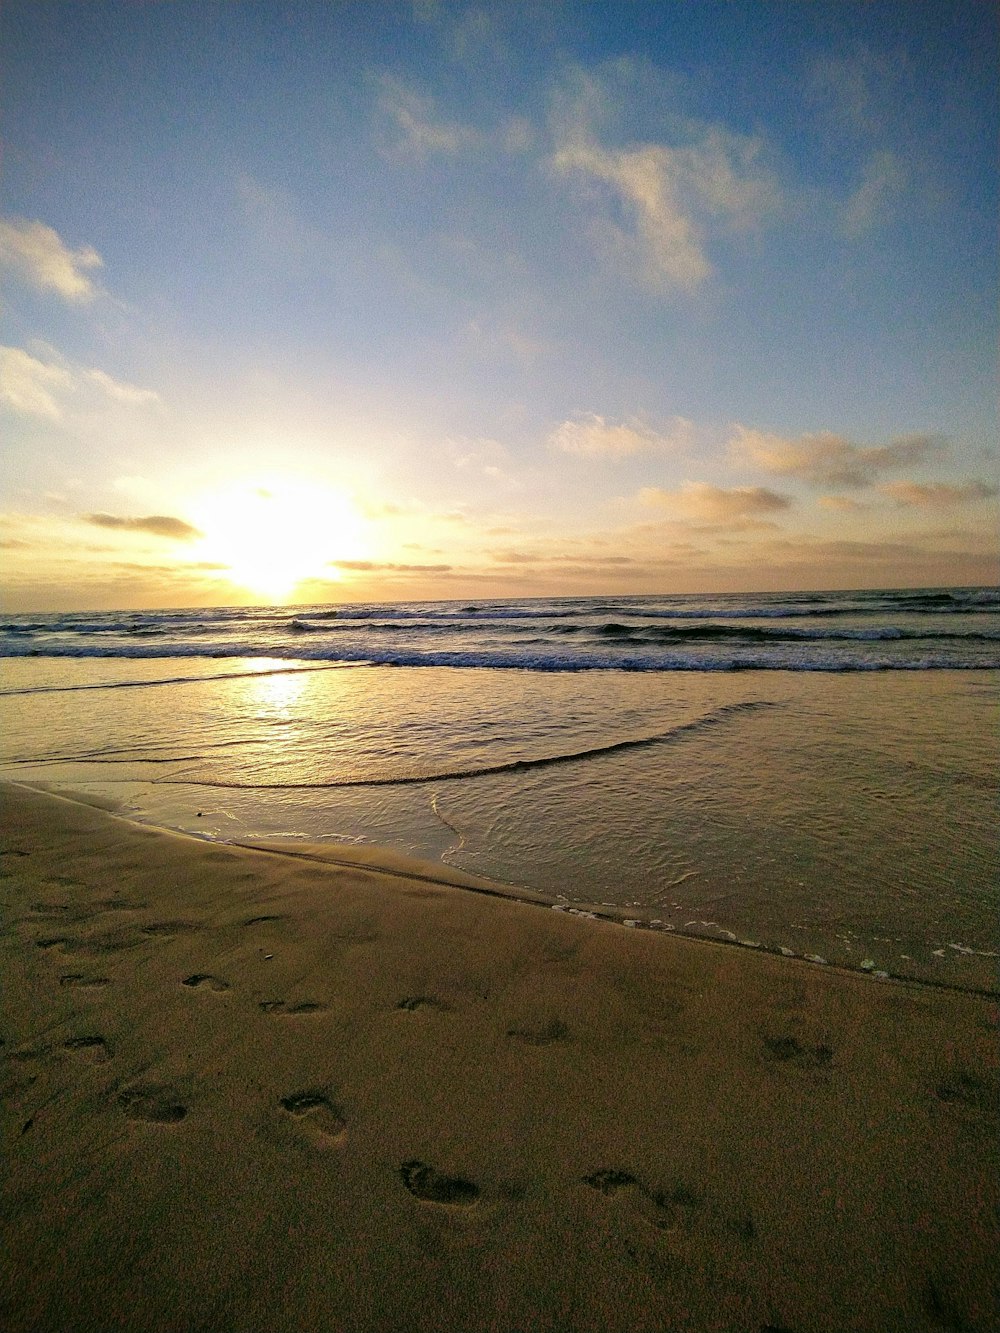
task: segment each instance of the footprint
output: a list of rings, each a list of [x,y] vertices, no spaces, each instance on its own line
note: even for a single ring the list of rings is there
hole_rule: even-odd
[[[681,1184],[668,1192],[652,1192],[642,1188],[642,1196],[652,1205],[653,1211],[649,1219],[660,1229],[672,1231],[687,1223],[693,1213],[701,1204],[701,1196]]]
[[[936,1086],[935,1093],[938,1099],[946,1103],[951,1103],[973,1108],[987,1108],[989,1101],[989,1084],[966,1071],[957,1071]]]
[[[323,1090],[314,1089],[300,1091],[280,1099],[280,1105],[289,1115],[304,1122],[322,1138],[340,1144],[346,1137],[346,1122],[338,1109],[329,1099]]]
[[[73,973],[60,975],[59,984],[64,987],[85,988],[100,988],[110,984],[110,979],[105,977],[89,977],[83,974]]]
[[[268,922],[279,921],[286,919],[284,915],[276,914],[264,914],[250,918],[242,923],[245,928],[254,925]]]
[[[141,934],[155,938],[162,937],[171,937],[177,934],[190,931],[196,928],[193,923],[182,921],[170,921],[146,924],[140,927]]]
[[[65,947],[71,943],[68,937],[41,937],[35,941],[36,947],[43,950]]]
[[[603,1169],[583,1178],[586,1184],[606,1195],[611,1195],[624,1188],[638,1185],[638,1179],[628,1172],[612,1169]]]
[[[396,1009],[408,1012],[415,1012],[423,1009],[427,1009],[439,1012],[450,1012],[450,1006],[436,996],[419,994],[417,995],[404,997],[397,1002]]]
[[[438,1172],[432,1167],[416,1159],[400,1165],[399,1173],[407,1190],[420,1200],[438,1204],[467,1207],[475,1203],[480,1193],[479,1187],[474,1183],[458,1177],[451,1177]]]
[[[63,1044],[63,1049],[74,1055],[82,1057],[96,1063],[107,1061],[110,1057],[110,1051],[107,1043],[100,1035],[89,1035],[67,1040]]]
[[[176,1123],[185,1118],[188,1109],[171,1089],[165,1087],[150,1085],[142,1085],[119,1094],[118,1103],[130,1119],[151,1123],[168,1124]]]
[[[637,1211],[651,1224],[664,1231],[675,1231],[687,1222],[694,1210],[700,1206],[701,1196],[682,1184],[669,1191],[653,1191],[630,1173],[615,1169],[602,1169],[582,1178],[584,1183],[608,1197],[615,1195],[624,1190],[632,1191]]]
[[[532,1045],[541,1046],[570,1040],[570,1033],[568,1027],[561,1020],[553,1019],[543,1025],[532,1027],[508,1028],[507,1037]]]
[[[765,1036],[762,1041],[771,1058],[781,1062],[790,1062],[801,1068],[814,1069],[828,1066],[832,1061],[834,1052],[827,1044],[818,1044],[813,1046],[801,1044],[795,1036]]]
[[[260,1002],[259,1007],[265,1012],[285,1016],[301,1016],[324,1012],[328,1009],[328,1005],[318,1002],[304,1001],[291,1003],[283,1000],[269,1000]]]
[[[180,982],[184,986],[190,988],[204,988],[216,993],[226,992],[230,987],[228,983],[221,979],[210,974],[193,974]]]

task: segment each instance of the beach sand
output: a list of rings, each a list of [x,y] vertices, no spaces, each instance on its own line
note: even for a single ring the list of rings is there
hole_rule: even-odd
[[[21,788],[3,787],[0,869],[3,1184],[0,1244],[0,1325],[10,1333],[335,1330],[573,1331],[761,1330],[994,1330],[1000,1262],[996,1003],[985,997],[873,978],[759,953],[583,919],[443,880],[447,872],[344,847],[292,855],[218,845],[137,826],[90,806]]]

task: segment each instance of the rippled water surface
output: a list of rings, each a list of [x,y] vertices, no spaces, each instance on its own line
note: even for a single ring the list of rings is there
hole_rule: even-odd
[[[133,815],[211,837],[362,840],[381,843],[544,892],[565,910],[606,911],[663,929],[728,939],[879,971],[992,990],[997,959],[996,708],[1000,673],[993,670],[849,672],[554,672],[501,669],[342,665],[268,659],[37,657],[7,658],[0,672],[3,775],[117,800]]]

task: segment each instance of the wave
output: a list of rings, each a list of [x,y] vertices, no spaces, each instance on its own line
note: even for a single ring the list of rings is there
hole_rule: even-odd
[[[391,777],[352,778],[322,782],[244,782],[220,779],[151,779],[154,785],[187,786],[247,790],[317,790],[424,785],[437,782],[460,780],[511,773],[519,773],[556,765],[581,761],[674,741],[699,731],[722,724],[732,716],[781,706],[775,702],[750,700],[723,706],[697,719],[654,734],[590,747],[581,750],[455,770],[445,770],[430,774],[403,775]]]
[[[301,644],[270,644],[234,641],[193,644],[183,641],[148,643],[52,645],[43,648],[6,644],[2,655],[10,657],[43,657],[138,660],[159,659],[262,659],[345,665],[506,669],[547,672],[625,671],[632,672],[776,670],[842,672],[889,670],[1000,669],[1000,654],[963,657],[952,654],[925,653],[915,656],[825,656],[818,653],[795,657],[774,642],[769,653],[762,644],[756,651],[705,654],[652,651],[649,641],[637,638],[605,652],[583,651],[555,652],[544,639],[534,642],[546,650],[531,652],[532,643],[506,649],[427,651],[345,644],[311,647]],[[629,646],[646,650],[638,654],[621,651]],[[199,678],[183,677],[164,683],[178,683]],[[49,688],[91,688],[86,686]]]
[[[277,667],[264,669],[204,674],[189,676],[172,676],[149,680],[101,682],[5,689],[0,689],[0,697],[31,694],[133,688],[140,688],[223,680],[262,677],[277,675],[333,670],[367,665],[363,662],[351,663],[330,662],[322,665]]]
[[[193,643],[182,640],[150,642],[57,644],[41,648],[18,644],[3,645],[4,656],[128,660],[173,659],[264,659],[333,665],[512,669],[529,671],[572,672],[621,670],[631,672],[779,670],[843,672],[881,670],[990,669],[1000,668],[1000,655],[969,649],[967,654],[925,652],[906,657],[898,650],[887,656],[862,655],[856,642],[854,655],[821,653],[815,644],[835,650],[837,644],[814,641],[796,656],[791,641],[747,640],[745,652],[731,635],[728,653],[707,640],[704,653],[679,651],[686,645],[678,639],[659,643],[638,635],[609,641],[604,651],[586,650],[559,651],[544,637],[514,646],[487,649],[422,650],[410,647],[391,648],[367,643],[310,644],[298,642],[266,644],[238,640]],[[196,678],[182,677],[163,683],[179,683]],[[93,688],[88,685],[49,688]],[[135,685],[153,682],[128,682]]]
[[[817,641],[838,642],[919,641],[1000,642],[1000,631],[980,631],[958,632],[950,630],[908,629],[891,626],[875,626],[867,628],[820,628],[739,626],[710,624],[679,627],[631,626],[615,622],[610,622],[593,628],[591,632],[603,637],[630,642],[663,642],[708,641],[768,643]],[[576,630],[588,630],[588,626],[577,626]]]

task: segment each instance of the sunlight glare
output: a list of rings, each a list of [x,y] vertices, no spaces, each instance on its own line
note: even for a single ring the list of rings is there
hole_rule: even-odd
[[[241,482],[205,497],[194,509],[198,525],[205,534],[198,556],[204,560],[216,560],[227,568],[229,580],[271,602],[283,602],[293,594],[297,585],[307,579],[337,580],[341,575],[332,561],[357,560],[366,554],[365,522],[346,493],[288,476],[270,476]]]

